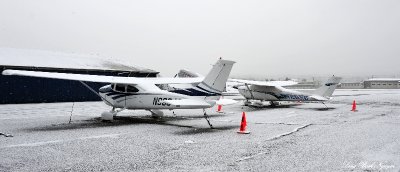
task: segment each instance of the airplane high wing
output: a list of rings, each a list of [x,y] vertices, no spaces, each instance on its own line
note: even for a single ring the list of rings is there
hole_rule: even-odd
[[[181,78],[146,78],[128,77],[108,76],[96,75],[78,74],[62,73],[46,72],[34,71],[12,70],[3,70],[3,75],[12,75],[25,76],[45,78],[59,79],[79,81],[94,82],[104,83],[127,84],[131,84],[133,85],[141,83],[164,84],[187,84],[200,83],[204,79],[203,77]]]
[[[286,86],[295,85],[299,83],[292,81],[254,81],[250,80],[234,79],[229,79],[229,81],[241,83],[246,84],[252,85],[265,86]]]

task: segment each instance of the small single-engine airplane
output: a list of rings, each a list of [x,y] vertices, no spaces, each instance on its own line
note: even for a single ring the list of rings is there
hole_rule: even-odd
[[[230,81],[241,83],[245,84],[237,87],[240,94],[246,99],[245,104],[246,106],[251,104],[250,100],[254,100],[269,101],[272,106],[279,105],[279,101],[290,101],[313,102],[320,102],[324,104],[325,101],[330,100],[333,93],[342,78],[333,76],[319,88],[312,93],[305,93],[288,89],[282,87],[285,86],[294,85],[298,83],[291,81],[269,81],[269,82],[232,79]]]
[[[217,103],[221,105],[225,101],[217,102],[225,88],[228,77],[235,62],[232,61],[219,59],[208,74],[207,76],[203,77],[160,78],[145,78],[129,77],[107,76],[76,74],[32,71],[14,70],[4,70],[2,75],[16,75],[23,76],[47,78],[79,81],[100,97],[108,105],[112,107],[111,112],[102,112],[102,118],[108,120],[112,120],[115,115],[123,110],[128,109],[134,110],[141,109],[147,110],[151,112],[153,117],[159,117],[164,115],[162,109],[174,110],[172,109],[203,109],[204,116],[211,128],[212,126],[206,113],[205,109],[212,107]],[[87,85],[85,82],[89,82],[112,83],[100,88],[98,93]],[[170,85],[176,86],[180,84],[185,85],[183,88],[172,87],[168,86],[168,90],[163,90],[159,88],[163,85]]]

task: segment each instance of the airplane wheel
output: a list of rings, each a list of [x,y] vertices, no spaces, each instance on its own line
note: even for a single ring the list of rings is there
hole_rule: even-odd
[[[105,111],[105,113],[104,111],[101,115],[101,119],[104,121],[112,121],[113,119],[113,113]]]

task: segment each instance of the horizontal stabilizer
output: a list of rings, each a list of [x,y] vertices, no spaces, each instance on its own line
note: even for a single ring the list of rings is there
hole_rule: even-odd
[[[213,107],[210,104],[203,100],[191,99],[183,99],[179,100],[166,100],[162,101],[165,102],[172,105],[171,106],[171,107],[180,108],[195,109],[208,108]]]
[[[218,105],[229,105],[237,103],[238,101],[231,99],[222,99],[224,98],[217,100],[216,103]]]
[[[320,96],[316,95],[312,95],[311,97],[310,95],[310,99],[314,101],[326,101],[330,99]]]

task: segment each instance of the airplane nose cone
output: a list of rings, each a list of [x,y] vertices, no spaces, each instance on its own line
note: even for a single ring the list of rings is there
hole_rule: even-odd
[[[239,93],[243,94],[246,89],[247,91],[247,88],[245,86],[242,86],[238,87],[238,89]]]
[[[113,91],[112,90],[111,85],[108,85],[101,87],[99,90],[100,93],[105,93]]]
[[[245,86],[240,86],[236,88],[240,91],[241,90],[247,90],[247,87]]]

